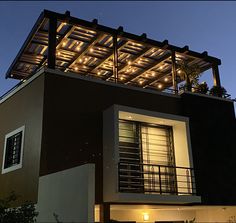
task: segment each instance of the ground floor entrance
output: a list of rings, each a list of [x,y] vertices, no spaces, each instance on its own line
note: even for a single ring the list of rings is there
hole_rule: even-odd
[[[194,206],[189,206],[167,205],[125,205],[127,204],[119,205],[109,205],[110,214],[109,212],[110,222],[134,222],[138,223],[142,222],[157,223],[180,223],[215,222],[236,222],[236,206],[200,206],[202,205]],[[95,210],[95,221],[98,222],[100,221],[100,205],[96,205]]]

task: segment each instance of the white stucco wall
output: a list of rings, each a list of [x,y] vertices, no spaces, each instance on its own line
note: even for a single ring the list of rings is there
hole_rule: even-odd
[[[217,207],[211,207],[196,211],[196,222],[218,222],[228,222],[235,223],[236,221],[236,206],[228,206],[224,207],[220,206],[215,206]]]
[[[56,222],[56,218],[53,216],[54,212],[58,216],[58,220],[61,222],[94,222],[94,215],[95,193],[95,164],[85,164],[85,165],[73,168],[55,173],[40,177],[39,184],[37,210],[39,213],[37,220],[39,222]]]

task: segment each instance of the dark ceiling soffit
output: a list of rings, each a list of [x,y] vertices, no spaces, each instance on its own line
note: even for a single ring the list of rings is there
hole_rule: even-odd
[[[12,63],[7,71],[6,76],[5,74],[5,78],[8,78],[9,77],[12,70],[16,63],[19,59],[20,57],[23,53],[25,49],[29,43],[30,41],[33,37],[36,31],[37,31],[44,19],[45,18],[44,11],[43,11],[38,18],[36,22],[30,32],[22,46],[19,51],[16,57]]]
[[[112,28],[97,24],[97,22],[91,22],[70,16],[70,12],[68,11],[64,14],[62,14],[47,10],[44,10],[40,15],[36,22],[25,41],[13,62],[12,63],[7,71],[6,76],[7,79],[10,75],[11,71],[22,54],[24,50],[29,43],[33,36],[40,26],[44,18],[51,18],[55,17],[59,20],[61,20],[73,25],[79,25],[84,27],[85,28],[91,28],[92,30],[99,31],[113,35],[117,34],[125,38],[139,42],[145,42],[145,44],[152,46],[150,47],[154,47],[156,46],[160,48],[165,47],[165,49],[178,52],[179,53],[184,53],[187,55],[195,57],[204,59],[206,61],[219,65],[221,64],[221,60],[217,58],[210,56],[208,56],[206,52],[200,53],[193,51],[189,50],[185,51],[186,47],[181,48],[173,45],[169,45],[167,39],[162,42],[146,38],[146,35],[142,35],[140,36],[126,32],[123,31],[123,28],[114,29]]]

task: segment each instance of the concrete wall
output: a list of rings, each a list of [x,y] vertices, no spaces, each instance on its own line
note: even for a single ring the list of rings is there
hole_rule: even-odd
[[[41,142],[42,128],[43,110],[44,88],[44,76],[42,75],[38,77],[36,75],[23,84],[16,90],[11,95],[9,98],[4,98],[0,103],[0,169],[2,169],[3,155],[5,135],[22,126],[25,126],[24,137],[23,153],[22,168],[9,172],[4,174],[0,173],[0,198],[7,197],[12,190],[19,196],[16,205],[22,204],[24,201],[37,202],[38,183]]]
[[[38,222],[56,222],[54,214],[58,215],[58,220],[61,222],[94,222],[94,213],[95,191],[95,164],[85,164],[85,165],[73,168],[55,173],[40,177],[39,182],[38,202],[37,207],[37,211],[39,211]]]
[[[204,210],[200,210],[196,211],[196,222],[218,222],[228,222],[235,223],[236,221],[236,206],[228,206],[224,207],[217,207],[207,208]]]

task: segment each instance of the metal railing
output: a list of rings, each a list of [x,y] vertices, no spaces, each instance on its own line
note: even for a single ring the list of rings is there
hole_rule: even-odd
[[[195,182],[194,172],[192,168],[167,166],[163,165],[140,164],[134,163],[121,162],[118,164],[119,178],[119,192],[132,193],[158,194],[186,195],[196,195],[196,191]]]

